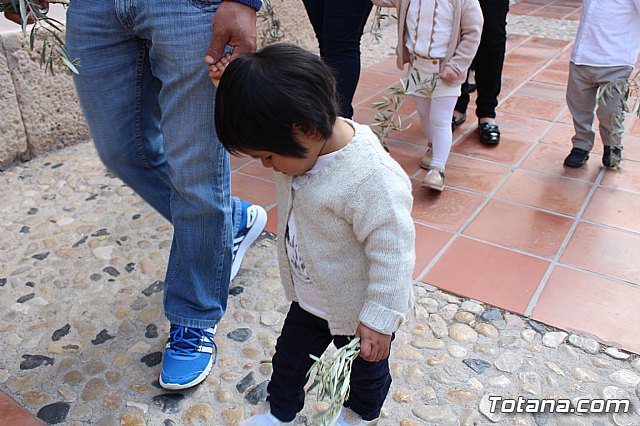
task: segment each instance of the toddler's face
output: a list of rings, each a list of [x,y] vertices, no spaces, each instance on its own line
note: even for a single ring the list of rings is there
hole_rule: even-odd
[[[286,156],[268,151],[260,150],[248,150],[242,152],[256,159],[260,159],[264,167],[271,168],[286,175],[297,176],[301,176],[313,167],[326,142],[313,138],[295,129],[293,133],[299,145],[303,146],[307,151],[302,158]]]
[[[285,156],[267,151],[244,151],[244,153],[254,158],[261,160],[263,166],[288,175],[295,176],[299,176],[305,173],[312,168],[316,161],[318,154],[319,153],[307,152],[304,158],[292,157]]]

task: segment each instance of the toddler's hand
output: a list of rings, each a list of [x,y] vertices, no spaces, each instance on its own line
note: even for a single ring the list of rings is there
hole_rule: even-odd
[[[371,362],[378,362],[386,359],[389,355],[391,340],[391,335],[380,333],[360,323],[357,328],[356,335],[361,338],[361,343],[360,356],[365,360]]]
[[[452,84],[458,77],[458,75],[455,70],[451,67],[447,65],[446,65],[443,70],[443,71],[440,76],[441,80],[446,83],[448,84]]]
[[[217,87],[220,79],[226,67],[231,61],[231,53],[226,53],[219,61],[214,64],[208,65],[208,74],[213,84]]]

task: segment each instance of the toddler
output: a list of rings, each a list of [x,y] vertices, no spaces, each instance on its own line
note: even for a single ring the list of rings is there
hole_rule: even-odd
[[[233,154],[245,154],[261,160],[263,166],[274,169],[278,207],[278,258],[281,278],[286,296],[291,302],[272,362],[273,372],[268,388],[270,412],[257,415],[245,421],[243,425],[290,425],[304,404],[306,376],[313,362],[309,355],[320,356],[332,341],[339,348],[355,336],[361,337],[361,355],[354,361],[350,379],[351,393],[338,420],[339,425],[369,425],[377,420],[391,383],[388,361],[393,336],[411,307],[413,297],[411,279],[415,260],[411,184],[403,169],[386,152],[370,128],[337,116],[338,107],[335,82],[330,69],[319,57],[293,45],[278,44],[220,65],[225,70],[219,83],[216,98],[215,124],[222,144]]]

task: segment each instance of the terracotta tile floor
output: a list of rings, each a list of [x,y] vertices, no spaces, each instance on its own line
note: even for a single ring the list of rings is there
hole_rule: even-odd
[[[413,125],[407,130],[389,132],[387,142],[392,154],[414,180],[414,216],[417,233],[415,278],[445,290],[527,316],[556,327],[587,334],[640,354],[640,327],[630,327],[640,322],[636,307],[640,305],[640,146],[640,121],[631,122],[626,136],[623,167],[620,171],[604,170],[599,162],[602,151],[599,137],[587,166],[577,170],[564,168],[561,163],[571,147],[572,125],[564,100],[570,42],[523,36],[509,36],[498,119],[503,135],[501,144],[493,148],[480,145],[476,131],[472,99],[467,122],[454,132],[454,144],[447,168],[447,187],[442,194],[427,191],[418,185],[424,173],[418,166],[425,144],[412,101],[405,102],[401,110],[404,121]],[[395,67],[395,59],[391,58],[364,71],[355,99],[357,122],[372,123],[376,112],[370,105],[383,96],[390,85],[396,85],[403,76]],[[236,159],[233,163],[233,188],[237,194],[271,207],[269,230],[275,230],[275,200],[270,178],[253,159]],[[529,0],[512,5],[511,13],[578,19],[581,1]]]

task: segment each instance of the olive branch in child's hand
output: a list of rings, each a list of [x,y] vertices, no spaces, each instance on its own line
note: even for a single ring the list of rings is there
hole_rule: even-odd
[[[411,127],[411,122],[404,127],[399,111],[402,106],[410,94],[414,93],[425,96],[430,96],[436,88],[439,77],[435,75],[428,79],[422,80],[420,73],[416,70],[409,76],[415,87],[420,87],[414,92],[409,92],[409,80],[400,80],[400,87],[394,86],[388,89],[389,96],[383,96],[383,100],[371,103],[373,108],[380,111],[374,117],[374,132],[380,140],[384,148],[389,151],[385,141],[387,134],[390,130],[401,131],[405,131]]]
[[[353,361],[360,355],[360,337],[355,337],[348,344],[337,350],[331,355],[320,357],[309,355],[315,361],[311,368],[307,374],[307,379],[315,369],[316,373],[312,383],[308,389],[308,393],[317,388],[317,394],[318,401],[327,397],[329,401],[329,407],[325,410],[318,413],[312,418],[322,426],[329,426],[334,424],[341,410],[344,403],[348,398],[350,390],[350,377]]]
[[[47,10],[43,10],[41,3],[36,0],[0,0],[0,4],[2,11],[11,11],[20,15],[23,34],[27,35],[27,25],[33,25],[29,34],[29,41],[30,49],[34,51],[36,37],[39,32],[44,33],[40,57],[40,65],[45,67],[45,72],[49,71],[53,74],[53,62],[55,58],[59,58],[69,70],[77,74],[78,72],[77,66],[79,62],[77,59],[69,59],[63,38],[64,24],[57,20],[46,15]],[[70,0],[48,0],[48,3],[54,3],[68,5]]]

